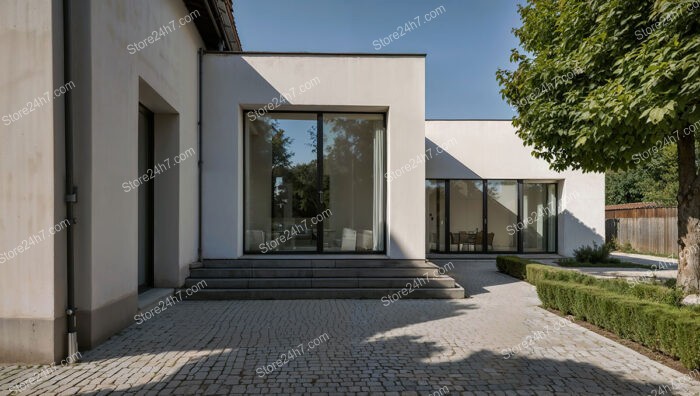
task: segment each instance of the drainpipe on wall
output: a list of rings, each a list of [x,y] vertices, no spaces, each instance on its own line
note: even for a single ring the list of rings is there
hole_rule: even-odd
[[[74,185],[74,172],[73,161],[74,157],[73,146],[73,139],[74,135],[72,111],[72,91],[68,90],[64,97],[65,109],[65,189],[66,217],[70,223],[66,231],[67,249],[66,254],[67,272],[67,305],[66,309],[67,327],[67,363],[75,363],[78,351],[77,330],[75,300],[74,267],[74,225],[76,221],[74,214],[74,206],[77,201],[77,189]],[[71,9],[70,4],[71,0],[63,0],[63,9],[64,80],[66,84],[72,81],[70,64],[72,55],[71,48],[70,21]]]
[[[202,163],[203,165],[202,154],[202,73],[203,49],[199,47],[198,54],[198,126],[197,137],[198,151],[197,149],[198,157],[198,259],[197,259],[200,264],[202,263]]]

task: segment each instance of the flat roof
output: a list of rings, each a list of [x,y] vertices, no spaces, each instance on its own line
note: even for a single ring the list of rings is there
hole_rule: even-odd
[[[425,57],[428,55],[424,53],[346,53],[338,52],[340,53],[324,52],[276,52],[254,51],[220,51],[206,50],[205,54],[218,54],[241,55],[264,55],[287,56],[350,56],[373,57]]]
[[[473,118],[471,119],[427,119],[424,121],[505,121],[510,122],[513,120],[511,119],[490,119],[486,118],[482,119],[477,118]]]

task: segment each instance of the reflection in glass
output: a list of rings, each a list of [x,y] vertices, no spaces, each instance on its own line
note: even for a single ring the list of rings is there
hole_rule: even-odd
[[[523,239],[523,250],[526,252],[555,252],[556,203],[556,185],[552,183],[523,183],[523,190],[521,224]]]
[[[483,229],[483,181],[479,180],[452,180],[450,183],[450,231],[448,237],[450,241],[449,247],[450,251],[483,251],[484,234]]]
[[[446,218],[445,195],[445,182],[441,180],[426,180],[426,252],[442,252],[445,248],[445,224]]]
[[[323,251],[353,251],[364,252],[384,250],[384,116],[380,114],[323,114],[323,201],[332,214],[324,222]]]
[[[253,121],[246,117],[245,157],[247,161],[245,168],[245,232],[244,239],[246,252],[293,251],[316,251],[317,242],[316,227],[312,225],[311,218],[322,212],[316,184],[316,132],[317,118],[316,114],[272,113],[258,118]]]
[[[517,181],[513,180],[489,180],[487,183],[487,213],[488,223],[487,225],[488,233],[486,237],[488,251],[517,251],[517,232],[512,231],[518,222],[518,190]]]

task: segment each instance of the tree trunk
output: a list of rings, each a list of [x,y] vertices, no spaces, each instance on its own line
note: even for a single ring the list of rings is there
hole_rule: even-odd
[[[694,133],[689,133],[687,129],[680,133],[678,146],[679,183],[678,206],[678,215],[679,257],[677,281],[677,286],[682,288],[689,293],[700,293],[700,177],[697,171]]]

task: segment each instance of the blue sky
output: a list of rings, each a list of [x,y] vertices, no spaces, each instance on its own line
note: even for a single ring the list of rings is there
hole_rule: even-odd
[[[495,73],[498,68],[513,68],[509,61],[510,49],[519,46],[510,29],[521,25],[514,0],[290,0],[234,0],[234,12],[244,51],[408,53],[426,53],[426,118],[459,118],[510,119],[515,112],[501,99]],[[420,16],[421,26],[405,33],[403,37],[377,50],[373,42],[392,33],[416,16]],[[424,15],[444,5],[444,13],[425,23]]]

